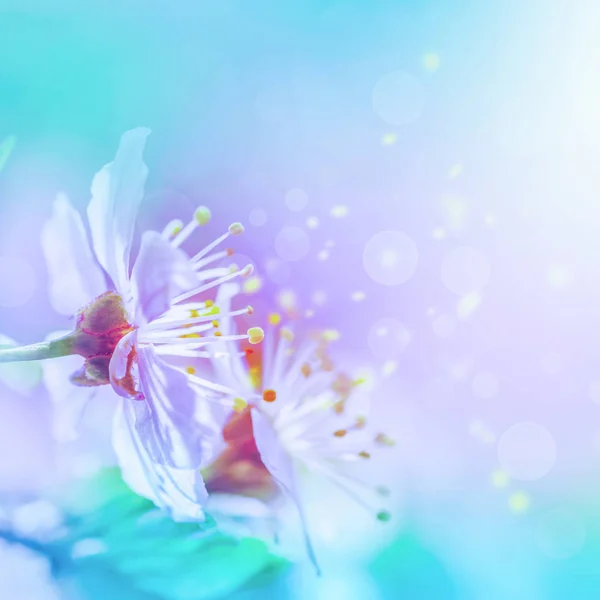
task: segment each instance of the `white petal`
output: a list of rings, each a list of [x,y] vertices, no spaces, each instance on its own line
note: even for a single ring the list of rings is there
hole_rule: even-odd
[[[160,316],[168,310],[173,299],[182,292],[190,290],[197,285],[197,277],[186,254],[182,251],[174,247],[158,233],[153,231],[149,231],[143,234],[140,250],[134,265],[132,274],[133,290],[137,314],[136,315],[136,324],[146,323]]]
[[[151,500],[156,506],[167,511],[175,521],[203,521],[205,517],[202,508],[208,497],[199,469],[178,469],[155,463],[147,453],[135,425],[136,418],[135,405],[140,402],[133,400],[123,400],[115,416],[113,431],[113,444],[119,460],[124,480],[134,492]]]
[[[308,555],[318,572],[320,571],[309,534],[303,506],[297,489],[295,469],[291,458],[280,443],[278,436],[269,419],[257,409],[252,409],[251,414],[255,441],[263,462],[265,466],[283,490],[295,504],[298,510],[302,523],[306,547]]]
[[[81,216],[71,205],[65,195],[59,195],[54,203],[53,215],[43,228],[41,236],[42,247],[46,260],[49,273],[49,288],[51,306],[59,313],[70,317],[80,309],[107,289],[104,273],[93,257]]]
[[[130,254],[136,218],[143,195],[148,170],[142,159],[146,138],[151,131],[146,128],[138,128],[126,132],[122,137],[114,161],[106,165],[95,175],[91,188],[92,197],[87,212],[90,225],[95,253],[100,263],[112,279],[117,291],[127,300],[129,299],[129,280]]]
[[[189,384],[186,374],[178,369],[169,365],[157,356],[153,346],[140,346],[138,350],[138,361],[141,390],[146,400],[133,402],[136,415],[135,426],[141,441],[153,461],[167,466],[181,468],[195,468],[207,463],[212,458],[214,450],[214,429],[194,419],[197,401],[196,394]]]
[[[235,390],[240,396],[247,398],[254,392],[246,365],[239,353],[239,349],[236,343],[231,341],[218,341],[211,345],[210,349],[213,355],[211,361],[215,374],[215,379]],[[232,298],[239,293],[240,288],[237,284],[227,283],[220,286],[216,299],[216,304],[223,315],[230,313]],[[229,317],[219,317],[221,336],[227,336],[237,333],[234,320]]]

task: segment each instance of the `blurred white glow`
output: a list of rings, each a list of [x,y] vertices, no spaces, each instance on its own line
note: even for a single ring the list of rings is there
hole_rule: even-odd
[[[411,336],[407,328],[399,321],[393,318],[384,318],[377,321],[370,329],[368,335],[368,344],[374,356],[381,359],[390,359],[398,357],[406,348],[410,342]]]
[[[60,600],[63,596],[53,582],[50,563],[46,558],[22,546],[10,544],[0,540],[0,579],[3,598],[18,598],[36,600]],[[4,594],[9,590],[10,596]]]
[[[299,188],[294,188],[287,191],[285,195],[285,203],[288,209],[292,211],[300,211],[307,207],[309,201],[309,197],[307,193],[303,190]]]
[[[534,481],[542,478],[549,473],[556,461],[557,455],[557,448],[555,440],[548,430],[538,424],[530,422],[521,422],[510,427],[500,438],[497,449],[499,463],[506,472],[514,479],[526,481]]]
[[[459,319],[464,320],[468,319],[479,307],[482,301],[482,297],[480,293],[476,292],[472,292],[461,297],[457,304],[457,315]]]
[[[284,261],[277,258],[270,258],[265,263],[265,271],[269,280],[276,284],[283,284],[287,282],[291,275],[291,270],[289,264]]]
[[[275,238],[275,251],[280,258],[285,261],[292,262],[300,260],[306,256],[310,249],[310,239],[304,230],[298,227],[292,226],[282,228]]]
[[[261,208],[254,208],[249,214],[249,221],[251,225],[258,227],[265,225],[267,222],[268,218],[267,214],[265,210]]]
[[[451,315],[445,314],[441,314],[434,319],[432,323],[432,328],[434,332],[438,337],[445,338],[449,337],[455,332],[457,323],[455,318]]]
[[[2,284],[0,287],[0,306],[6,308],[14,308],[22,306],[28,302],[34,294],[36,287],[36,275],[34,270],[30,264],[22,258],[15,256],[0,256],[0,280]]]
[[[494,374],[487,372],[483,372],[477,374],[474,378],[471,386],[473,394],[475,397],[486,400],[494,398],[499,393],[499,380]]]
[[[480,291],[488,284],[491,276],[491,269],[490,264],[486,256],[479,250],[473,247],[467,246],[452,249],[443,259],[441,271],[442,280],[446,287],[452,292],[462,296]]]
[[[393,125],[402,125],[410,123],[418,119],[422,113],[425,103],[425,93],[423,87],[417,78],[404,71],[395,71],[382,76],[373,88],[372,101],[373,108],[377,115],[386,122]]]
[[[391,286],[397,285],[407,282],[413,275],[416,269],[418,261],[418,250],[413,240],[404,233],[399,231],[383,231],[374,235],[366,244],[363,253],[363,265],[368,275],[375,281],[381,284]]]

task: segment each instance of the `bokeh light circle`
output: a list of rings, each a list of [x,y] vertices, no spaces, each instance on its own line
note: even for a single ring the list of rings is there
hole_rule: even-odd
[[[300,260],[306,256],[310,249],[310,241],[306,232],[301,228],[293,226],[283,227],[277,235],[275,239],[275,250],[278,256],[283,260],[288,262],[292,262]]]
[[[446,338],[451,336],[455,331],[457,322],[455,318],[451,315],[446,314],[442,314],[437,316],[432,323],[432,328],[436,336],[442,338]]]
[[[390,286],[398,285],[406,282],[414,275],[418,262],[418,252],[414,241],[404,233],[399,231],[381,231],[373,236],[366,244],[363,253],[363,266],[369,276],[378,283]]]
[[[524,481],[534,481],[542,478],[549,473],[556,461],[557,455],[557,448],[555,440],[548,430],[538,424],[530,422],[522,422],[514,425],[504,432],[498,443],[497,452],[500,465],[512,478]]]
[[[249,214],[248,218],[251,225],[258,227],[265,225],[267,222],[268,218],[267,214],[265,210],[261,208],[254,208]]]
[[[425,92],[423,86],[416,77],[404,71],[393,71],[381,77],[374,87],[372,94],[372,105],[376,114],[387,123],[394,125],[403,125],[413,122],[419,118],[423,111],[425,103]]]
[[[444,258],[442,263],[441,274],[442,280],[445,286],[452,292],[458,295],[464,295],[480,291],[488,284],[491,276],[491,268],[488,258],[479,250],[470,246],[463,246],[451,250]]]
[[[562,560],[572,557],[581,551],[586,539],[586,530],[582,519],[574,512],[565,508],[558,508],[548,512],[540,517],[536,529],[536,542],[543,553],[553,559]]]
[[[265,271],[268,279],[272,282],[278,285],[285,284],[289,279],[291,275],[291,270],[289,264],[284,261],[277,258],[270,258],[265,263]]]
[[[372,325],[368,334],[368,345],[375,357],[385,360],[398,357],[407,347],[411,339],[410,331],[399,321],[393,318],[382,318]]]
[[[34,294],[36,287],[36,275],[34,270],[30,264],[25,260],[19,257],[11,256],[0,256],[0,281],[2,284],[0,287],[0,306],[4,308],[14,308],[22,306],[28,302]]]
[[[484,399],[490,399],[495,397],[499,391],[499,380],[494,374],[487,372],[477,373],[472,382],[472,392],[477,398]]]
[[[307,193],[303,190],[299,188],[294,188],[287,191],[285,195],[285,203],[288,209],[292,211],[300,211],[304,209],[308,205],[309,197]]]

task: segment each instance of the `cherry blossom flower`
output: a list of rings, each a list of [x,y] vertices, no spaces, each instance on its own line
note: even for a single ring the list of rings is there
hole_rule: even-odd
[[[120,395],[113,426],[113,444],[126,481],[138,493],[148,497],[179,520],[201,520],[207,493],[198,467],[212,458],[215,440],[220,440],[220,428],[206,409],[206,403],[224,401],[230,391],[219,382],[198,376],[193,369],[182,366],[182,361],[211,356],[210,346],[226,340],[234,352],[237,340],[262,341],[262,330],[253,327],[246,335],[222,336],[219,328],[220,308],[210,297],[223,283],[251,273],[251,265],[242,269],[211,266],[231,253],[230,249],[213,252],[227,237],[244,232],[240,223],[233,223],[227,232],[190,258],[180,246],[211,218],[209,209],[200,206],[190,223],[171,222],[162,232],[144,231],[135,260],[131,260],[135,223],[142,199],[147,172],[142,156],[149,129],[139,128],[123,134],[115,159],[96,174],[91,187],[92,197],[87,210],[91,239],[90,245],[83,220],[63,195],[56,200],[52,217],[43,230],[42,243],[49,270],[51,304],[60,314],[76,317],[75,331],[42,344],[2,352],[0,361],[64,357],[44,363],[45,379],[57,409],[56,431],[63,437],[72,437],[87,402],[113,402],[108,396]],[[72,372],[79,359],[73,355],[85,358],[82,367]]]
[[[369,408],[366,396],[359,392],[360,383],[339,372],[330,358],[328,350],[329,342],[337,337],[334,331],[325,331],[299,345],[295,344],[294,335],[288,327],[278,327],[280,316],[272,315],[273,330],[266,338],[263,351],[248,347],[244,357],[225,349],[226,341],[216,350],[213,363],[220,380],[239,392],[235,410],[225,428],[229,444],[227,461],[221,464],[217,460],[206,476],[208,491],[220,491],[235,486],[238,492],[268,500],[273,494],[264,478],[264,471],[268,472],[281,489],[296,505],[303,523],[307,549],[312,562],[317,565],[308,530],[299,485],[301,470],[325,477],[370,511],[381,521],[389,520],[390,514],[378,506],[384,488],[371,488],[352,472],[356,463],[368,461],[379,448],[393,445],[393,440],[383,433],[373,432],[367,421]],[[221,288],[219,299],[220,305],[227,308],[238,287],[230,284]],[[227,318],[221,323],[225,334],[233,329],[233,319]]]

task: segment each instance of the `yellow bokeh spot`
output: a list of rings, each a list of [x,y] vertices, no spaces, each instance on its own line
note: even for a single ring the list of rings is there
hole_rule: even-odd
[[[463,167],[460,163],[455,163],[449,170],[449,174],[450,178],[455,178],[459,176],[463,171]]]
[[[279,324],[281,321],[281,315],[277,313],[272,313],[268,315],[268,320],[269,324],[274,326]]]
[[[334,329],[326,329],[325,331],[324,329],[322,336],[324,340],[329,342],[331,341],[335,341],[339,340],[341,336],[340,332]]]
[[[383,144],[381,145],[390,146],[396,143],[397,139],[397,134],[395,133],[387,133],[382,136],[381,143]]]
[[[440,58],[438,54],[434,52],[429,52],[422,55],[422,63],[425,69],[431,72],[435,72],[439,69],[441,62]]]
[[[505,488],[509,485],[510,479],[509,475],[504,471],[499,469],[499,470],[494,471],[491,475],[490,479],[493,486],[497,488]]]
[[[531,505],[531,501],[529,495],[524,492],[515,492],[510,496],[508,500],[508,504],[510,511],[516,514],[522,514],[526,513],[529,509]]]
[[[253,276],[244,281],[243,286],[243,291],[249,294],[258,292],[262,286],[262,280],[257,276]]]

